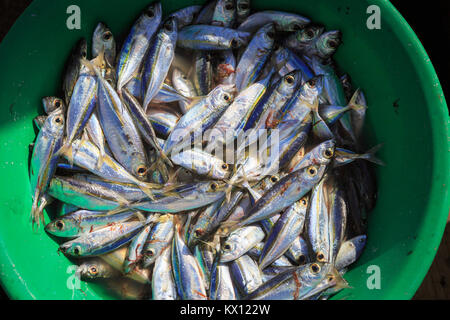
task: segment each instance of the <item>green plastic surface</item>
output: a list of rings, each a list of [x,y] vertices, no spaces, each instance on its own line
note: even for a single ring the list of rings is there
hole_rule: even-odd
[[[378,155],[387,165],[376,169],[379,188],[378,203],[370,216],[367,247],[357,264],[345,276],[352,288],[343,290],[335,299],[408,299],[412,297],[422,281],[438,249],[449,210],[450,154],[448,110],[439,82],[428,56],[408,24],[388,1],[338,0],[299,1],[287,0],[252,0],[253,9],[275,9],[301,13],[326,25],[327,29],[340,29],[343,33],[343,42],[335,57],[340,68],[351,75],[354,85],[364,89],[369,107],[365,130],[367,146],[384,143]],[[0,280],[8,295],[15,299],[111,299],[111,295],[100,287],[92,284],[81,283],[81,290],[70,289],[73,278],[72,262],[57,253],[58,244],[41,229],[37,232],[32,230],[29,218],[31,199],[28,173],[29,145],[37,136],[31,119],[43,111],[40,100],[43,96],[59,94],[64,63],[72,47],[80,37],[87,37],[90,46],[91,35],[98,21],[104,21],[110,26],[116,38],[123,39],[140,11],[149,1],[143,0],[124,1],[120,0],[83,0],[74,2],[81,8],[81,30],[70,30],[66,28],[67,7],[73,4],[72,0],[47,1],[35,0],[18,20],[0,45]],[[366,26],[367,6],[377,4],[381,10],[381,30],[369,30]],[[367,268],[372,265],[380,266],[382,288],[369,290],[367,286]],[[165,14],[191,4],[198,4],[203,1],[162,0]]]

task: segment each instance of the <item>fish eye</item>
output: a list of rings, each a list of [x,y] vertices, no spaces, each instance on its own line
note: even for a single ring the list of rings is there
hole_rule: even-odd
[[[214,182],[210,184],[210,188],[212,191],[216,191],[218,187],[218,184]]]
[[[330,283],[335,280],[335,276],[330,274],[329,276],[328,274],[327,281]]]
[[[155,14],[153,8],[148,8],[148,9],[145,13],[147,17],[151,18],[155,16]]]
[[[302,29],[302,26],[298,24],[294,24],[292,27],[294,31],[297,31]]]
[[[174,20],[170,19],[164,24],[164,29],[169,32],[173,31],[172,21]]]
[[[274,183],[280,180],[279,179],[277,176],[276,176],[271,176],[270,180],[272,180],[270,181]]]
[[[54,101],[54,105],[57,109],[58,108],[61,106],[61,101],[58,99]]]
[[[138,167],[136,171],[137,173],[140,177],[144,176],[147,172],[147,167],[142,165]]]
[[[337,42],[333,40],[329,40],[327,43],[327,45],[331,48],[336,48],[338,46]]]
[[[302,206],[306,206],[308,203],[307,198],[305,197],[301,199],[300,202]]]
[[[194,232],[195,237],[199,238],[200,237],[204,234],[204,231],[201,229],[196,229]]]
[[[84,49],[81,53],[82,57],[85,58],[86,58],[87,54],[87,53]]]
[[[63,229],[65,224],[64,223],[62,220],[58,220],[55,224],[55,225],[58,230],[62,230]]]
[[[313,88],[316,86],[317,81],[314,79],[310,79],[308,82],[309,86]]]
[[[223,100],[228,101],[230,100],[230,96],[228,94],[224,94],[223,96]]]
[[[82,251],[80,246],[75,246],[73,250],[74,255],[80,255]]]
[[[225,243],[224,247],[223,247],[225,251],[229,251],[233,248],[232,247],[229,243]]]
[[[54,121],[58,124],[61,124],[63,122],[63,118],[59,116],[55,117]]]
[[[228,165],[225,163],[224,164],[223,163],[221,167],[223,168],[221,169],[227,170],[228,169]]]
[[[325,150],[323,154],[325,158],[330,159],[332,157],[334,153],[332,149],[330,148],[329,148]]]
[[[232,2],[230,2],[226,4],[225,7],[226,10],[233,10],[234,8],[234,6]]]
[[[230,45],[231,43],[231,47],[234,48],[238,48],[239,44],[238,40],[236,39],[232,39]]]
[[[154,250],[153,249],[149,249],[146,253],[147,255],[151,257],[154,256]]]
[[[285,79],[286,83],[290,84],[290,85],[294,83],[295,80],[293,76],[291,75],[289,75],[285,77]]]
[[[325,257],[323,253],[322,252],[318,252],[316,256],[317,260],[317,261],[322,262],[326,261],[325,260]]]
[[[298,259],[299,264],[304,264],[306,261],[306,257],[304,255],[300,255]]]
[[[89,269],[89,271],[91,275],[97,275],[98,271],[97,267],[95,266],[91,266]]]
[[[317,171],[316,167],[312,166],[311,166],[307,169],[307,173],[312,177],[314,177],[317,173]]]
[[[243,3],[239,5],[239,9],[244,10],[245,10],[249,9],[249,5],[247,3]]]
[[[109,32],[105,32],[103,35],[103,40],[106,41],[110,40],[112,37],[112,33],[108,31]]]
[[[314,37],[314,33],[313,30],[309,29],[307,30],[306,31],[306,36],[310,39],[312,39]]]
[[[319,265],[315,263],[310,266],[310,270],[314,273],[319,273],[321,269]]]

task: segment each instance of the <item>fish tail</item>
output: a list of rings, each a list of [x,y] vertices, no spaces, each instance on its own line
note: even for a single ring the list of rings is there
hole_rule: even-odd
[[[161,160],[170,167],[174,167],[172,162],[168,157],[163,150],[160,150],[160,152]]]
[[[105,146],[101,146],[99,149],[100,153],[100,155],[97,161],[96,168],[99,169],[102,167],[104,160],[106,157],[106,153],[104,147]]]
[[[361,158],[365,160],[369,161],[376,164],[384,166],[385,164],[384,162],[376,157],[375,154],[383,145],[383,143],[375,146],[368,150]]]
[[[367,106],[363,105],[357,103],[359,97],[361,93],[361,90],[358,88],[354,93],[348,104],[348,107],[353,110],[356,111],[367,109]]]

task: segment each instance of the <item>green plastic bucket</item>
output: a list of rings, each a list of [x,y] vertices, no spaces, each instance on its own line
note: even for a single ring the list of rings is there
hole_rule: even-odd
[[[431,62],[416,36],[403,18],[388,1],[338,0],[321,1],[263,0],[252,0],[253,9],[276,9],[300,13],[325,24],[328,29],[341,29],[345,38],[335,57],[340,67],[350,74],[355,85],[364,89],[369,106],[365,132],[367,144],[371,146],[383,142],[384,146],[378,154],[388,165],[376,169],[379,188],[378,203],[370,216],[367,247],[359,261],[345,276],[352,287],[341,292],[334,298],[359,299],[408,299],[412,297],[422,281],[438,249],[449,210],[450,152],[449,118],[444,96]],[[98,285],[81,283],[81,290],[72,289],[74,268],[67,258],[57,253],[58,245],[41,229],[36,232],[32,231],[29,219],[31,200],[28,170],[29,146],[36,136],[32,121],[33,117],[43,113],[40,99],[44,96],[57,94],[60,89],[63,66],[71,48],[81,36],[89,39],[98,21],[107,22],[116,37],[123,38],[148,0],[123,1],[119,0],[75,1],[81,10],[81,30],[69,30],[66,26],[67,8],[73,4],[72,0],[47,1],[36,0],[27,8],[0,45],[0,205],[0,280],[9,296],[15,299],[108,299],[113,297]],[[381,29],[370,30],[365,26],[369,16],[366,12],[368,5],[378,5],[381,16]],[[202,1],[162,0],[165,13]],[[380,274],[380,289],[374,288],[372,278],[378,270]]]

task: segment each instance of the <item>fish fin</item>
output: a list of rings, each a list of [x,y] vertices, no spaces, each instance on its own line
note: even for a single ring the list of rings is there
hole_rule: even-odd
[[[379,165],[385,166],[385,163],[381,160],[376,157],[375,154],[384,144],[384,142],[373,147],[366,152],[361,158],[363,159]]]
[[[60,157],[62,156],[66,157],[70,165],[73,166],[74,159],[73,158],[73,149],[71,144],[68,144],[66,143],[56,152],[54,156],[56,157]]]
[[[361,92],[362,91],[358,88],[354,93],[349,102],[348,105],[349,108],[356,111],[367,109],[368,107],[364,105],[359,104],[358,105],[356,101],[357,101]]]
[[[226,237],[228,235],[232,232],[240,227],[240,221],[234,220],[228,220],[230,221],[225,221],[220,224],[220,226],[217,231],[222,237]]]
[[[114,209],[110,210],[105,214],[107,215],[113,215],[119,213],[121,213],[130,209],[128,208],[120,205],[118,206]]]
[[[142,185],[138,185],[139,189],[143,192],[153,201],[155,200],[153,192],[151,191],[151,187],[146,187]]]
[[[96,74],[97,76],[101,76],[94,66],[94,64],[90,61],[85,58],[81,58],[80,60],[81,64],[85,66],[85,67],[89,69],[89,70],[92,74]]]
[[[147,221],[147,218],[143,215],[141,211],[135,211],[135,215],[140,222],[144,222]]]
[[[347,288],[351,288],[351,287],[348,283],[342,276],[337,269],[333,267],[332,273],[336,280],[336,285],[332,288],[339,290]]]
[[[243,184],[243,185],[249,193],[250,198],[250,202],[252,206],[256,203],[257,199],[259,199],[261,196],[257,191],[253,190],[253,189],[248,183],[248,181],[245,181]]]

